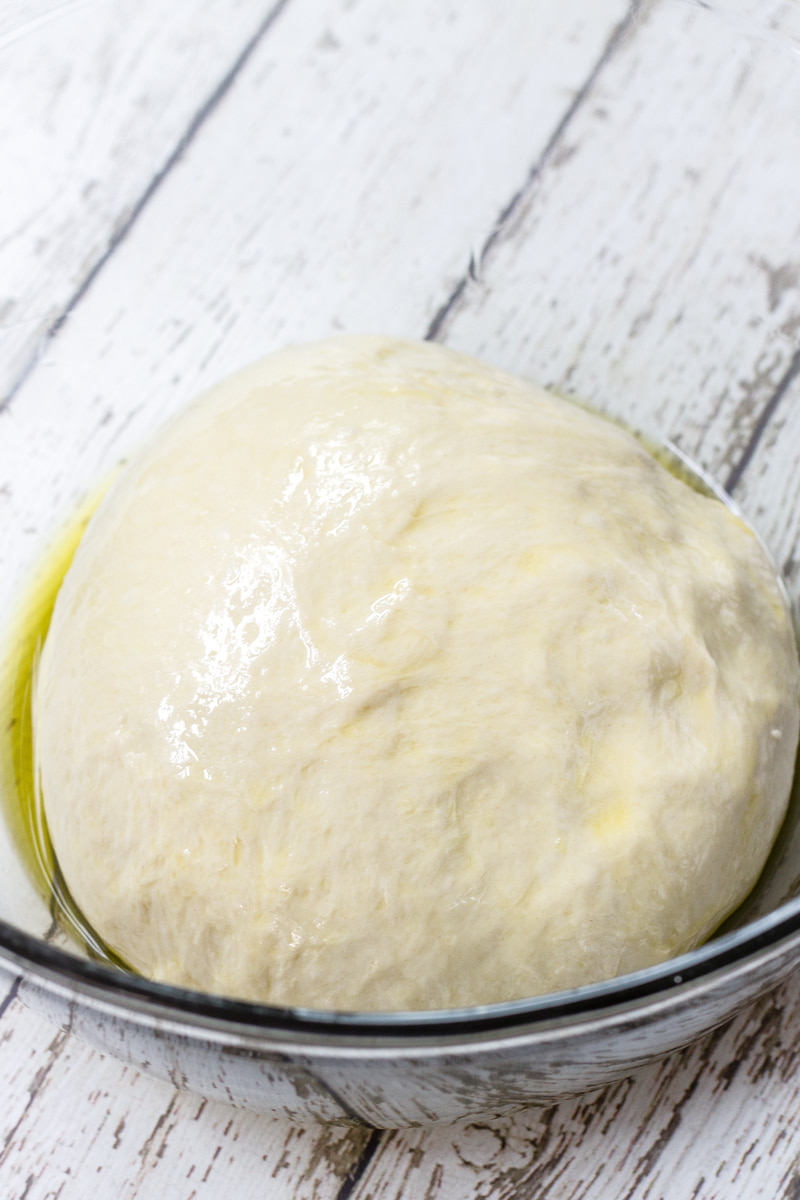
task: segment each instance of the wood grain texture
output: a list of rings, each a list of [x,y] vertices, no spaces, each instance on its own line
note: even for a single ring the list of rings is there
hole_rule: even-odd
[[[738,497],[769,545],[787,580],[796,607],[800,598],[800,379],[796,373],[789,381],[769,419],[737,490]]]
[[[503,228],[491,232],[462,292],[439,331],[443,339],[617,414],[659,436],[673,438],[723,480],[738,462],[762,413],[794,362],[800,326],[800,278],[791,253],[799,238],[800,186],[793,165],[800,150],[800,131],[793,116],[800,104],[800,77],[795,60],[758,39],[741,38],[737,27],[712,21],[708,12],[678,4],[648,5],[527,186]],[[774,3],[764,15],[778,22],[787,5]],[[568,252],[557,231],[566,223],[573,232]],[[692,66],[677,82],[673,75],[676,59]]]
[[[0,1188],[9,1198],[84,1197],[88,1170],[99,1195],[152,1200],[165,1195],[181,1200],[225,1195],[230,1188],[243,1197],[350,1197],[354,1200],[437,1197],[443,1200],[523,1200],[545,1196],[559,1200],[635,1200],[659,1197],[725,1200],[733,1195],[787,1200],[796,1194],[800,1153],[800,1085],[798,1081],[800,982],[796,977],[724,1028],[684,1051],[593,1097],[505,1119],[438,1128],[373,1134],[365,1130],[304,1129],[198,1100],[104,1058],[19,1008],[0,1034],[5,1075],[0,1114],[5,1141],[0,1158]],[[350,1186],[365,1151],[370,1151],[363,1174]]]
[[[0,15],[0,143],[3,147],[4,172],[0,232],[0,398],[15,387],[36,360],[49,330],[64,317],[174,158],[182,153],[253,43],[264,33],[273,8],[262,0],[228,0],[224,22],[210,0],[188,0],[166,6],[149,0],[100,0],[78,3],[40,2],[14,5]]]
[[[4,1078],[0,1115],[4,1138],[0,1156],[0,1194],[8,1198],[85,1197],[92,1194],[112,1198],[173,1197],[183,1200],[204,1200],[226,1194],[227,1188],[240,1197],[282,1196],[333,1197],[355,1169],[370,1134],[367,1130],[322,1128],[303,1129],[210,1103],[148,1078],[89,1049],[68,1035],[56,1032],[36,1015],[18,1006],[0,1033]]]
[[[42,427],[41,456],[71,451],[54,504],[68,505],[102,464],[134,443],[147,425],[140,397],[154,394],[166,414],[215,377],[281,342],[363,328],[437,337],[610,408],[678,440],[722,477],[738,473],[737,493],[795,583],[800,579],[800,288],[797,64],[773,33],[797,30],[797,4],[727,5],[728,21],[711,27],[705,5],[576,0],[540,4],[534,33],[528,6],[351,0],[293,0],[277,14],[264,2],[201,3],[87,3],[50,18],[44,0],[26,9],[29,35],[0,22],[0,139],[11,150],[16,191],[3,205],[0,382],[19,391],[0,417],[0,435],[11,458],[18,431]],[[722,1030],[599,1096],[496,1121],[398,1133],[300,1128],[199,1101],[95,1053],[11,1001],[0,1014],[0,1194],[11,1200],[304,1197],[337,1200],[522,1200],[789,1199],[800,1195],[800,980],[793,979]],[[0,499],[5,520],[22,513],[37,472],[20,470],[15,495]],[[88,394],[96,414],[92,435],[73,431]],[[678,87],[671,72],[677,56],[687,63]],[[558,230],[571,228],[569,254]]]
[[[796,1142],[800,1112],[796,1078],[798,981],[794,980],[728,1026],[681,1053],[592,1098],[500,1121],[475,1123],[448,1130],[401,1131],[384,1135],[382,1149],[353,1195],[360,1200],[383,1200],[390,1196],[524,1200],[529,1197],[612,1200],[652,1197],[693,1197],[716,1200],[731,1196],[788,1197],[796,1194]]]

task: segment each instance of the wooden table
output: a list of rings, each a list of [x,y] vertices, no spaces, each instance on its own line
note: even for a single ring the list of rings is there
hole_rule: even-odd
[[[96,391],[98,459],[135,439],[141,389],[158,389],[166,413],[225,372],[283,343],[349,330],[432,336],[619,413],[679,443],[731,488],[764,535],[796,592],[800,573],[800,248],[800,4],[795,0],[729,0],[720,19],[688,0],[460,0],[5,0],[0,19],[0,423],[55,387],[66,412],[73,391]],[[407,1131],[305,1128],[209,1104],[102,1057],[8,998],[0,1008],[0,1195],[16,1200],[250,1197],[391,1198],[537,1197],[603,1200],[800,1196],[800,981],[797,977],[694,1047],[592,1097],[500,1120]]]

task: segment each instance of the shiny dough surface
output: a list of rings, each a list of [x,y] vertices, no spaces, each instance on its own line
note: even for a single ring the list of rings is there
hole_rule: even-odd
[[[718,501],[698,494],[667,472],[625,431],[525,382],[440,347],[375,337],[340,338],[272,355],[206,393],[157,436],[125,471],[95,514],[63,585],[41,661],[35,709],[40,776],[50,833],[64,876],[90,923],[131,966],[148,977],[232,996],[321,1009],[431,1009],[489,1003],[597,981],[655,963],[703,941],[754,884],[781,821],[790,785],[798,727],[798,668],[794,637],[770,565],[752,533]]]

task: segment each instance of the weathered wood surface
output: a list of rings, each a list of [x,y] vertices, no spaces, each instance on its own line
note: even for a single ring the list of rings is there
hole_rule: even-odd
[[[794,1200],[800,1186],[800,979],[795,978],[726,1027],[687,1050],[594,1097],[499,1120],[428,1129],[390,1131],[296,1128],[285,1122],[210,1104],[139,1074],[88,1049],[20,1007],[7,1011],[0,1036],[4,1077],[0,1113],[4,1142],[0,1155],[0,1194],[12,1200],[83,1200],[88,1195],[136,1200],[203,1200],[234,1194],[240,1198],[387,1200],[539,1200],[727,1199],[734,1197]]]
[[[268,26],[271,9],[259,0],[235,0],[226,4],[224,21],[213,1],[193,0],[166,6],[154,0],[20,0],[0,10],[0,143],[3,147],[1,278],[0,321],[3,333],[0,351],[0,393],[12,388],[34,362],[43,337],[61,319],[121,237],[146,197],[182,150],[185,140],[224,94],[241,61]]]
[[[702,5],[674,0],[541,0],[527,5],[421,0],[228,0],[19,2],[0,13],[0,392],[0,436],[10,442],[59,397],[51,427],[70,449],[60,501],[73,501],[114,447],[121,453],[141,436],[140,396],[156,394],[165,414],[226,371],[283,342],[364,328],[438,338],[592,401],[677,441],[735,488],[796,587],[800,570],[800,62],[776,32],[800,33],[797,0]],[[305,1129],[204,1103],[101,1057],[11,1001],[1,1014],[0,1194],[14,1200],[177,1197],[485,1198],[792,1197],[800,1196],[800,1100],[797,1083],[800,981],[795,979],[698,1045],[591,1100],[451,1129],[392,1132]],[[91,439],[72,431],[71,415],[88,388],[96,401],[97,423]],[[30,480],[22,464],[13,496],[0,497],[2,520],[22,514]],[[676,163],[686,187],[674,189]]]

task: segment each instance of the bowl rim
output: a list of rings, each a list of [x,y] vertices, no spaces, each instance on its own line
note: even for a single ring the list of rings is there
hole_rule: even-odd
[[[800,933],[800,899],[799,895],[740,928],[714,938],[687,953],[644,969],[600,982],[535,997],[471,1007],[417,1011],[344,1011],[261,1004],[157,982],[63,950],[0,919],[0,958],[14,974],[31,975],[46,988],[55,983],[104,1001],[122,1017],[144,1011],[191,1026],[216,1026],[257,1036],[327,1037],[334,1042],[361,1040],[402,1043],[413,1039],[464,1040],[487,1034],[514,1036],[555,1023],[574,1024],[607,1016],[612,1011],[672,999],[714,976],[722,980],[735,969],[765,959],[784,942]]]

